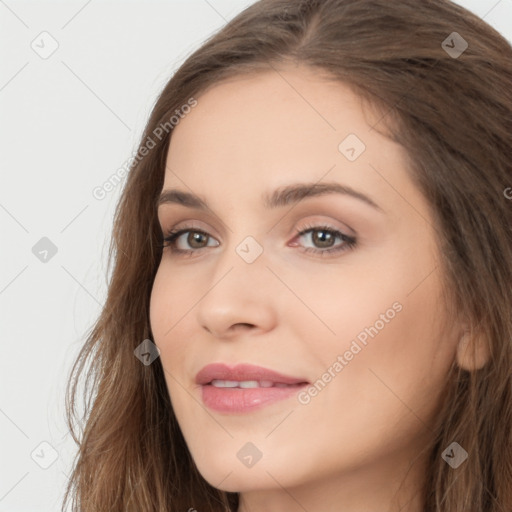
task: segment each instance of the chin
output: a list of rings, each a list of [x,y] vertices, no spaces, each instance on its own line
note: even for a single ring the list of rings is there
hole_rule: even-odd
[[[232,464],[212,464],[206,463],[204,464],[198,464],[198,469],[203,478],[212,486],[217,489],[228,492],[244,492],[268,488],[270,483],[269,479],[273,482],[265,471],[263,467],[250,469],[242,467],[239,468]]]
[[[251,467],[246,467],[238,458],[235,451],[232,456],[228,456],[229,450],[220,450],[216,453],[210,452],[205,456],[194,459],[201,475],[210,485],[217,489],[228,492],[244,492],[286,488],[290,488],[303,485],[310,480],[311,476],[320,477],[322,472],[317,465],[302,459],[298,460],[290,459],[290,454],[283,453],[278,456],[269,457],[266,461],[264,456]],[[275,447],[272,451],[275,455]]]

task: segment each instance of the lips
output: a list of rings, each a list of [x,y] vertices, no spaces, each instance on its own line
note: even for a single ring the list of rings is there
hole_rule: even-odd
[[[205,366],[196,376],[195,382],[200,385],[202,390],[201,397],[206,406],[216,411],[226,413],[245,413],[290,397],[309,384],[306,379],[284,375],[269,369],[248,364],[241,364],[231,367],[222,363],[216,363]]]
[[[308,383],[307,379],[287,376],[265,368],[248,364],[241,364],[231,367],[221,363],[216,363],[205,366],[196,376],[196,383],[203,385],[210,384],[214,381],[249,382],[258,382],[264,384],[262,387],[268,387],[269,382],[273,385],[295,385]]]

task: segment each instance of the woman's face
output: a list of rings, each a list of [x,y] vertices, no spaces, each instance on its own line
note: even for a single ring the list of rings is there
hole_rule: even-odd
[[[379,120],[362,111],[359,99],[344,84],[322,80],[310,69],[299,67],[232,80],[216,86],[197,98],[198,104],[173,130],[162,191],[179,190],[160,205],[158,214],[163,232],[187,230],[174,240],[175,252],[165,247],[152,290],[150,320],[174,410],[189,449],[202,475],[212,486],[231,491],[288,490],[295,496],[312,484],[336,482],[341,494],[345,487],[399,481],[422,448],[440,398],[442,382],[455,355],[457,332],[441,329],[444,314],[437,235],[428,204],[409,178],[404,150],[371,128]],[[235,365],[253,365],[292,378],[288,380],[263,370]],[[382,493],[391,493],[392,487],[382,486]]]

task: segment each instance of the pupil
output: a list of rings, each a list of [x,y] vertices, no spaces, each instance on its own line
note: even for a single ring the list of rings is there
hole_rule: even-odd
[[[204,238],[204,235],[200,233],[195,232],[191,232],[188,237],[187,241],[191,247],[201,247],[201,239]],[[199,245],[194,245],[197,243]]]
[[[332,234],[325,231],[317,231],[313,233],[313,242],[321,247],[328,247],[332,246],[333,239]],[[319,235],[319,233],[321,234],[323,235]]]

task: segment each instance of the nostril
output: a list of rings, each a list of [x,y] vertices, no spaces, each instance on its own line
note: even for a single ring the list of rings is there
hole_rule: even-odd
[[[254,325],[249,323],[236,323],[238,324],[234,324],[233,328],[243,327],[247,327],[251,328],[255,326]]]

